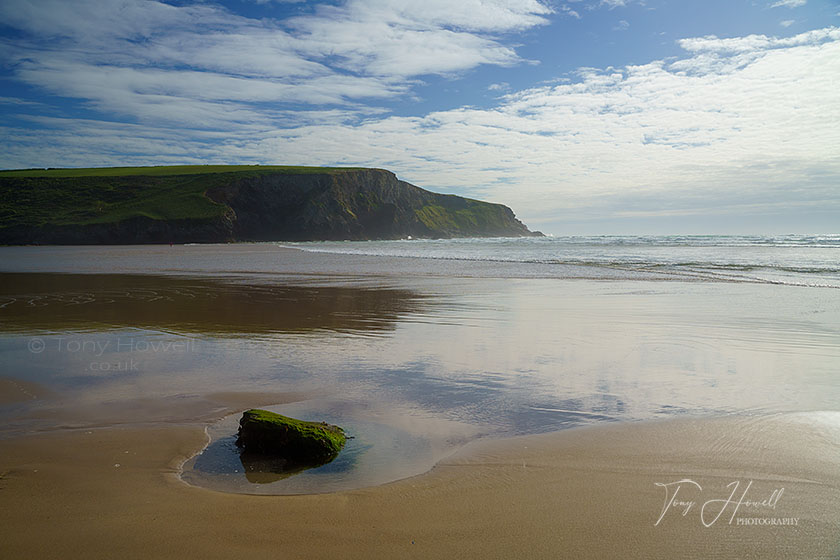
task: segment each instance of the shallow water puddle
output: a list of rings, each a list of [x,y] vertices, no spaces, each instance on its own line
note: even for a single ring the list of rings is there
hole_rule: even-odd
[[[192,485],[233,493],[278,495],[326,493],[380,485],[427,472],[438,462],[477,435],[475,428],[449,421],[430,417],[415,411],[376,411],[355,403],[339,401],[314,400],[289,404],[269,406],[264,409],[303,420],[322,421],[341,426],[350,437],[338,457],[327,464],[295,472],[278,472],[265,462],[249,460],[235,444],[240,413],[227,417],[208,428],[210,444],[183,465],[181,479]]]

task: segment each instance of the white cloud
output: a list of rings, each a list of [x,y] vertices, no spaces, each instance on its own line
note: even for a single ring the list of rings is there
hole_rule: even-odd
[[[630,25],[626,20],[620,20],[617,25],[613,27],[614,32],[615,31],[624,31],[628,29],[629,29]]]
[[[579,12],[573,9],[567,4],[561,4],[559,7],[561,13],[568,16],[573,17],[577,19],[581,19],[581,16]]]
[[[538,0],[466,0],[453,5],[443,0],[420,3],[404,0],[350,0],[338,6],[321,5],[314,13],[281,22],[245,18],[211,4],[175,6],[156,1],[116,2],[108,0],[23,0],[13,3],[0,3],[0,20],[29,34],[17,42],[0,45],[0,54],[13,66],[16,78],[60,96],[81,98],[94,108],[149,121],[158,120],[203,126],[217,117],[223,121],[251,122],[272,115],[252,105],[264,103],[337,104],[350,105],[362,99],[387,98],[408,93],[419,75],[459,73],[483,64],[508,66],[522,62],[514,49],[496,38],[495,33],[516,31],[545,23],[552,10]]]
[[[793,8],[800,7],[806,5],[807,0],[779,0],[771,5],[771,8],[780,7],[784,7]]]
[[[643,6],[646,4],[645,0],[600,0],[600,2],[596,4],[588,4],[587,9],[593,10],[600,7],[605,7],[610,10],[622,7],[626,7],[634,3]]]
[[[41,103],[19,98],[13,97],[0,97],[0,104],[6,105],[25,106],[42,107],[45,106]]]
[[[466,70],[482,64],[510,65],[521,61],[514,50],[485,34],[519,30],[548,23],[544,16],[551,13],[551,9],[537,0],[465,0],[454,4],[446,0],[429,0],[423,3],[407,0],[351,0],[339,6],[320,6],[315,15],[290,19],[288,23],[302,42],[302,49],[311,57],[335,57],[339,66],[346,69],[358,69],[374,75],[406,77],[427,74],[442,74]]]
[[[814,30],[790,37],[784,38],[768,37],[764,35],[752,35],[741,37],[721,39],[714,36],[708,36],[700,38],[692,38],[680,40],[679,45],[684,49],[691,52],[714,52],[718,53],[731,52],[760,52],[768,49],[787,48],[804,45],[818,44],[824,42],[834,42],[840,40],[840,28],[829,27],[827,28]]]
[[[795,20],[784,20],[780,22],[780,24],[781,26],[786,28],[789,27],[795,23]]]

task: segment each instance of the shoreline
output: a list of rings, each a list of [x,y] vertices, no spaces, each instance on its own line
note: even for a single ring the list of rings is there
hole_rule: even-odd
[[[706,276],[687,271],[646,270],[612,264],[560,262],[525,262],[502,260],[478,260],[412,255],[385,255],[314,251],[280,242],[244,242],[231,244],[220,243],[170,245],[76,245],[4,246],[9,254],[4,265],[0,263],[0,274],[38,273],[99,275],[114,274],[149,276],[209,277],[252,280],[259,279],[309,280],[313,279],[336,283],[346,283],[348,278],[388,282],[452,277],[462,279],[518,279],[630,281],[751,284],[762,285],[766,282]],[[240,248],[246,253],[259,252],[265,263],[260,269],[250,264],[248,269],[218,270],[214,259],[221,249],[225,254]],[[76,260],[62,260],[61,254],[71,250],[83,253],[105,254],[108,266],[90,265],[80,266]],[[115,269],[112,264],[133,253],[150,259],[148,266]],[[185,268],[180,258],[190,259],[195,267]],[[38,259],[26,261],[33,253],[46,253]],[[44,267],[42,261],[50,261],[50,266]]]
[[[536,253],[529,257],[503,258],[481,251],[474,255],[458,253],[386,252],[355,249],[318,247],[319,243],[329,244],[356,243],[426,243],[434,240],[373,240],[362,242],[284,242],[192,243],[184,244],[0,246],[5,256],[0,273],[41,272],[88,274],[147,274],[175,276],[224,276],[257,279],[264,275],[276,279],[279,275],[292,282],[296,279],[379,278],[386,280],[448,277],[461,278],[482,278],[631,281],[740,284],[812,288],[840,288],[837,270],[817,260],[817,264],[797,261],[782,267],[776,260],[743,262],[738,259],[721,263],[708,255],[699,259],[690,252],[682,257],[628,257],[621,244],[614,247],[612,260],[599,253],[578,253],[577,245],[556,248],[560,252]],[[99,260],[81,265],[77,258],[67,259],[68,254],[84,257],[92,253],[105,258],[109,266],[101,266]],[[528,237],[514,238],[463,238],[467,243],[497,239],[514,242]],[[231,267],[218,268],[218,259],[231,259]],[[646,249],[665,247],[655,244],[648,246],[642,244],[642,256]],[[250,257],[247,267],[234,265]],[[794,245],[782,245],[776,250],[789,250]]]
[[[840,413],[793,413],[764,416],[685,418],[588,426],[537,435],[473,441],[426,473],[379,486],[328,494],[265,496],[225,493],[193,486],[180,479],[179,466],[204,446],[205,434],[201,422],[137,427],[125,426],[52,432],[0,441],[0,488],[5,502],[0,521],[9,555],[36,554],[69,558],[112,556],[164,558],[181,552],[215,559],[256,552],[302,558],[353,557],[436,557],[503,558],[515,556],[601,558],[605,557],[666,558],[687,550],[704,550],[705,558],[831,558],[836,551],[840,522],[835,506],[840,497],[840,473],[835,452],[840,440]],[[748,499],[765,500],[775,491],[784,490],[773,509],[754,506],[752,518],[798,518],[797,526],[765,527],[725,524],[725,518],[705,528],[695,508],[686,516],[673,509],[655,526],[665,497],[656,485],[689,478],[703,486],[705,494],[693,496],[698,501],[726,498],[728,484],[739,480],[742,489],[752,481]],[[40,538],[47,526],[53,539]]]

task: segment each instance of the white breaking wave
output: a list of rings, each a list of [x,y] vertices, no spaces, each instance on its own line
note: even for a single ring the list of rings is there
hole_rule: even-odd
[[[711,280],[746,281],[825,287],[840,287],[840,235],[784,235],[780,236],[614,236],[519,238],[479,238],[436,240],[429,239],[287,243],[282,245],[310,252],[357,255],[534,264],[607,267],[622,270],[686,275]]]

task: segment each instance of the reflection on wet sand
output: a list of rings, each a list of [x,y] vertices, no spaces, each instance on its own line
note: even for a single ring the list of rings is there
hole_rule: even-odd
[[[281,459],[270,459],[260,455],[250,454],[243,451],[240,455],[240,461],[246,477],[249,482],[256,484],[267,484],[288,478],[312,467],[311,465],[292,465]]]
[[[0,438],[40,430],[118,426],[149,422],[210,422],[236,410],[282,402],[261,397],[265,393],[296,393],[384,411],[388,421],[362,413],[339,412],[334,422],[341,425],[363,420],[372,427],[358,433],[377,442],[372,449],[390,449],[412,438],[382,435],[399,420],[416,425],[418,417],[469,425],[473,432],[461,438],[450,426],[417,435],[446,451],[479,434],[504,435],[532,434],[600,421],[651,419],[666,415],[749,413],[831,409],[837,401],[838,323],[840,308],[817,291],[792,287],[664,283],[605,283],[499,279],[337,280],[325,287],[311,279],[285,279],[256,275],[202,277],[48,274],[0,274],[0,350],[3,354],[3,375],[44,385],[60,397],[19,402],[0,408]],[[348,489],[345,481],[308,471],[281,481],[252,485],[245,478],[238,453],[213,454],[212,444],[188,482],[217,489],[266,493],[289,493]],[[396,469],[394,456],[360,456],[355,487],[392,481],[433,465],[441,453],[415,454],[413,445],[404,445],[407,469]],[[222,392],[253,394],[231,409],[221,406],[209,395]],[[207,480],[219,474],[232,479],[231,484]],[[346,455],[326,468],[333,473]]]
[[[21,333],[45,330],[102,330],[118,328],[138,328],[175,332],[223,335],[281,333],[301,333],[317,330],[373,334],[390,331],[402,315],[420,310],[425,298],[409,290],[359,288],[350,286],[328,287],[249,285],[215,279],[113,274],[100,275],[7,273],[0,276],[0,332]]]

